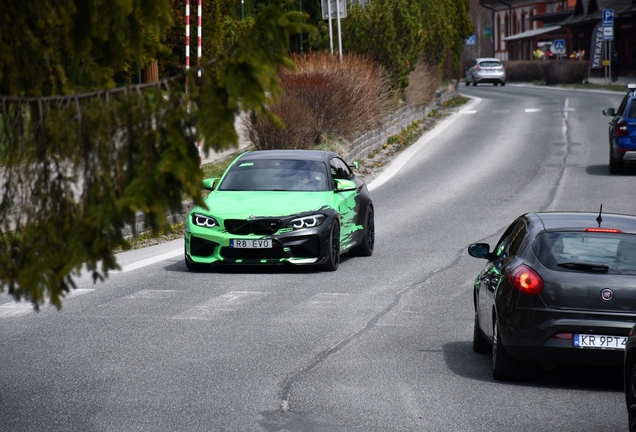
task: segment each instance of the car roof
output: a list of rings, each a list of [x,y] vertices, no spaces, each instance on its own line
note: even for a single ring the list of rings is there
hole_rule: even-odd
[[[538,218],[546,231],[556,231],[560,230],[575,231],[582,231],[588,228],[597,228],[618,229],[626,233],[636,234],[636,216],[619,214],[605,213],[601,213],[601,223],[598,222],[599,213],[585,212],[543,212],[532,214]]]
[[[272,159],[290,159],[297,160],[320,161],[327,159],[332,155],[337,157],[336,153],[318,150],[284,149],[276,149],[272,150],[262,150],[247,152],[240,156],[241,160]]]

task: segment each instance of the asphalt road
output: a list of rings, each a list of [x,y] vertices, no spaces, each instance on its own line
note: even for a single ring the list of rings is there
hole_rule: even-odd
[[[472,282],[485,262],[467,256],[467,244],[479,241],[495,243],[503,229],[518,215],[528,211],[586,210],[636,214],[633,190],[636,172],[614,177],[608,174],[607,118],[601,115],[602,108],[618,105],[623,94],[510,86],[461,88],[462,94],[476,99],[423,137],[370,185],[375,204],[377,240],[372,258],[344,258],[337,273],[320,273],[307,268],[234,270],[189,274],[182,260],[182,240],[120,255],[123,271],[111,275],[107,282],[94,284],[85,276],[59,312],[50,306],[35,314],[29,306],[0,295],[0,431],[465,431],[612,431],[628,429],[619,369],[564,367],[549,372],[534,366],[523,380],[512,383],[496,383],[490,375],[490,357],[472,353]]]

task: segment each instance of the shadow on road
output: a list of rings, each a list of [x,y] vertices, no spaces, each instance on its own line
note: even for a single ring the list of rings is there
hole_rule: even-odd
[[[623,392],[622,368],[613,368],[571,365],[564,365],[552,370],[547,370],[534,363],[524,363],[523,371],[518,380],[510,383],[516,385],[523,385],[536,387]],[[481,381],[494,382],[491,373],[491,358],[489,354],[476,354],[472,349],[472,341],[449,343],[443,346],[444,358],[449,369],[460,376]]]

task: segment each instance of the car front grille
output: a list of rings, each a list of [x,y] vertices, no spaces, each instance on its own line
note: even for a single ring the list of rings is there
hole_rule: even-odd
[[[281,221],[277,219],[238,220],[229,219],[224,221],[225,228],[230,234],[241,235],[247,235],[251,234],[258,235],[271,235],[276,233],[280,229]]]

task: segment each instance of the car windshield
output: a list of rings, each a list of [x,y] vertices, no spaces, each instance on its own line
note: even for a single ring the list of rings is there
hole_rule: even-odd
[[[484,62],[480,62],[480,67],[501,67],[501,63],[496,61],[482,61]]]
[[[559,271],[581,271],[604,272],[612,274],[623,274],[636,275],[636,236],[628,234],[589,232],[549,232],[538,235],[532,247],[539,260],[548,268]]]
[[[218,190],[231,191],[327,191],[327,173],[324,163],[315,161],[268,159],[261,160],[253,160],[239,161],[232,166],[220,185]]]

